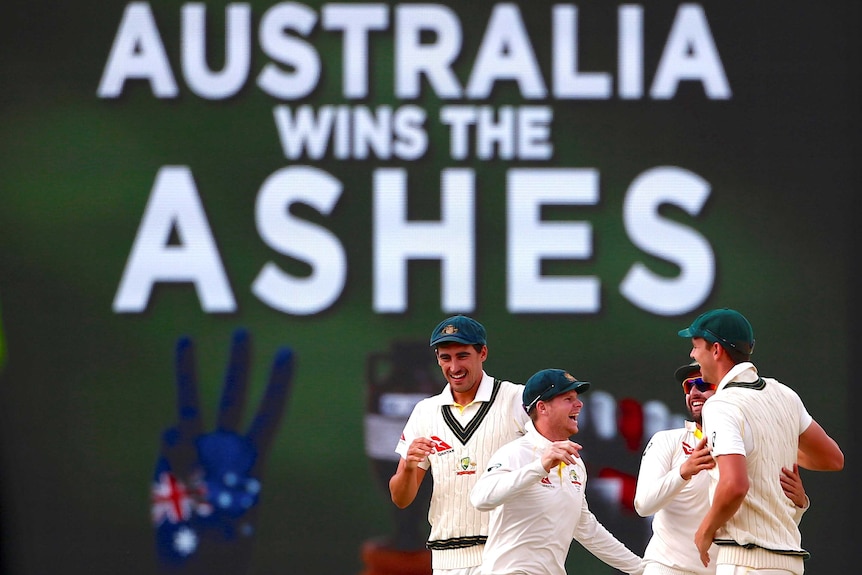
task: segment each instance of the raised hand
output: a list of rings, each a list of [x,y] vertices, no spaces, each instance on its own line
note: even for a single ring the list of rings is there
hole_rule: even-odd
[[[680,467],[680,476],[687,481],[693,476],[701,471],[711,469],[715,466],[715,461],[712,456],[709,447],[707,447],[707,438],[702,438],[687,459]]]
[[[580,457],[579,453],[582,448],[581,445],[570,440],[552,442],[546,447],[542,453],[541,462],[545,470],[549,471],[554,467],[561,464],[567,465],[572,464]]]
[[[250,358],[250,336],[246,330],[238,329],[234,334],[214,431],[204,432],[200,414],[193,343],[189,337],[182,337],[177,341],[176,354],[177,424],[166,429],[162,434],[161,449],[155,467],[151,506],[159,566],[174,572],[238,575],[246,571],[250,562],[264,463],[286,406],[292,382],[294,358],[291,348],[280,348],[273,361],[266,390],[252,423],[244,434],[237,431],[247,399]]]

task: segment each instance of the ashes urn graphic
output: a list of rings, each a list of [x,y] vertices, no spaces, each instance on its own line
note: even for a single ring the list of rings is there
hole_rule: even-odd
[[[422,399],[438,393],[442,386],[433,352],[425,341],[406,341],[396,340],[391,342],[388,350],[369,353],[366,365],[366,401],[364,417],[364,431],[365,451],[378,484],[389,500],[388,482],[396,470],[400,458],[395,449],[404,427],[415,405]],[[405,509],[400,509],[390,502],[392,525],[391,531],[363,544],[362,555],[366,568],[363,575],[404,575],[418,573],[430,573],[430,551],[426,549],[429,526],[427,518],[432,488],[432,475],[427,474],[413,503]]]

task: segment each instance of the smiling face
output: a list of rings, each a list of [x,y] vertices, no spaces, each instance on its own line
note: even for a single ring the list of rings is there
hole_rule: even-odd
[[[466,405],[474,399],[483,375],[482,365],[487,357],[487,346],[482,346],[481,351],[477,351],[473,345],[451,343],[438,346],[436,352],[438,364],[450,387],[455,400],[462,405]]]
[[[577,391],[572,390],[558,395],[547,401],[539,401],[536,407],[538,411],[536,423],[537,430],[544,436],[553,441],[565,440],[579,431],[577,419],[583,406],[583,402],[579,399]]]
[[[690,391],[685,396],[686,405],[690,414],[691,418],[697,425],[700,428],[702,424],[702,408],[705,401],[715,393],[715,388],[702,390],[696,386],[691,386]],[[701,377],[701,372],[694,372],[688,378],[694,378]]]
[[[734,360],[721,344],[707,341],[706,339],[699,337],[691,338],[692,346],[690,354],[690,358],[700,365],[702,376],[704,380],[718,385],[735,364]]]

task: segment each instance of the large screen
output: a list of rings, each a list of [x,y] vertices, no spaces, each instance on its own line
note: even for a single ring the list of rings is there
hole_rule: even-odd
[[[521,383],[540,368],[561,368],[590,383],[579,437],[588,471],[587,496],[596,517],[637,553],[642,553],[651,525],[630,508],[642,448],[654,431],[681,425],[686,405],[672,372],[689,361],[690,342],[676,334],[701,312],[718,306],[738,309],[754,324],[757,369],[797,390],[813,417],[849,452],[858,363],[852,364],[860,312],[857,305],[860,75],[859,9],[851,3],[523,2],[43,2],[7,0],[0,11],[0,159],[0,409],[2,413],[2,558],[4,574],[151,573],[170,565],[189,572],[323,575],[386,572],[373,551],[391,548],[423,555],[427,526],[423,504],[397,512],[385,485],[397,462],[394,448],[412,404],[445,385],[427,341],[436,323],[460,313],[482,321],[488,332],[487,374]],[[849,573],[853,543],[850,462],[838,473],[801,472],[812,505],[800,524],[810,573]],[[199,476],[170,481],[203,452],[223,468],[219,485]],[[574,542],[567,561],[570,573],[614,572]],[[213,509],[211,493],[224,490],[225,510]]]

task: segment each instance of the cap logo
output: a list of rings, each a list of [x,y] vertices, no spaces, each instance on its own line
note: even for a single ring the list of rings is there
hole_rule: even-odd
[[[441,330],[442,335],[443,334],[450,335],[458,332],[459,330],[454,325],[450,324],[446,326]]]
[[[567,380],[571,382],[575,382],[578,381],[577,379],[567,372],[564,372],[563,375]]]

